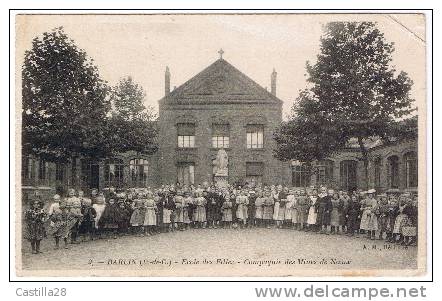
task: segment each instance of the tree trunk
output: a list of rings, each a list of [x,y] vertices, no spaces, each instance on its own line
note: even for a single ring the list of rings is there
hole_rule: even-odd
[[[369,186],[368,165],[369,165],[368,156],[368,151],[363,142],[363,138],[362,137],[358,137],[358,144],[359,144],[362,155],[364,167],[364,184],[365,190],[368,190]]]

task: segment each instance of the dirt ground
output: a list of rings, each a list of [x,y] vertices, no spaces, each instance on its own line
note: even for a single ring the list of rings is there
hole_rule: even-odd
[[[255,228],[253,229],[194,229],[169,233],[164,233],[146,237],[130,236],[97,240],[76,245],[69,245],[69,249],[54,250],[54,243],[52,239],[45,239],[42,243],[42,254],[31,254],[29,243],[24,241],[23,260],[23,269],[28,270],[143,270],[191,271],[202,267],[211,272],[221,268],[228,273],[250,268],[270,274],[281,268],[290,272],[297,269],[311,269],[315,270],[334,269],[340,270],[407,269],[416,269],[417,247],[406,248],[379,240],[373,241],[362,236],[358,238],[341,235],[327,235],[284,229],[269,229]]]

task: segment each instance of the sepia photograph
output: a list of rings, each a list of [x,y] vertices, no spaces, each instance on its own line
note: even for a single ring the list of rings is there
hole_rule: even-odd
[[[427,105],[427,65],[426,16],[418,13],[213,13],[67,14],[15,14],[15,166],[15,243],[15,268],[17,276],[56,277],[90,276],[147,277],[342,277],[421,276],[427,273],[427,202]]]

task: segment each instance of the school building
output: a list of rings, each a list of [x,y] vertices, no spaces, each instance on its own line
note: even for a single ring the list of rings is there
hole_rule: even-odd
[[[213,162],[219,149],[224,148],[228,155],[228,181],[232,184],[237,183],[256,182],[302,187],[313,185],[326,185],[341,189],[352,190],[363,184],[365,175],[363,164],[357,145],[351,145],[327,160],[315,163],[316,171],[313,175],[307,171],[303,165],[296,162],[282,162],[273,157],[273,150],[276,146],[272,136],[274,129],[282,122],[282,102],[277,96],[277,74],[274,69],[270,74],[270,92],[259,85],[224,59],[220,51],[220,58],[182,85],[171,91],[170,86],[171,72],[167,67],[164,75],[165,83],[165,95],[159,102],[159,116],[157,122],[159,137],[159,151],[153,155],[148,156],[131,153],[119,154],[114,157],[96,161],[79,158],[68,164],[58,164],[41,161],[31,156],[23,156],[22,165],[22,190],[25,198],[37,191],[44,195],[51,195],[58,189],[72,187],[88,190],[92,188],[105,189],[111,186],[119,188],[136,187],[156,187],[162,184],[182,183],[186,184],[210,182],[214,179]],[[417,140],[407,140],[384,145],[377,141],[371,141],[369,147],[369,184],[379,190],[394,189],[417,190]]]

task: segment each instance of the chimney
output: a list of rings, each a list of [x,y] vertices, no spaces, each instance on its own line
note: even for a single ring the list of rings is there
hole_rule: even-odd
[[[166,67],[165,76],[165,96],[167,96],[170,92],[170,74],[169,67]]]
[[[276,87],[277,73],[274,68],[273,71],[271,75],[271,94],[275,96],[276,96]]]

